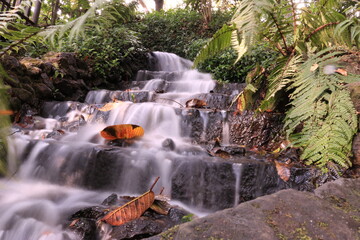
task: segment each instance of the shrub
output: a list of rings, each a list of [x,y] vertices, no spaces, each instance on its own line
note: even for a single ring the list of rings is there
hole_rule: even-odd
[[[268,68],[277,56],[276,52],[270,50],[264,45],[259,45],[259,46],[239,60],[236,64],[234,64],[237,58],[237,53],[232,49],[224,50],[219,54],[215,56],[208,59],[202,63],[199,64],[198,69],[201,71],[211,73],[216,80],[228,82],[245,82],[245,79],[249,71],[251,71],[256,65],[258,62],[263,68]],[[194,43],[196,47],[202,47]]]
[[[230,20],[231,14],[227,12],[218,12],[214,13],[213,19],[208,28],[204,29],[202,17],[198,12],[187,9],[182,9],[173,9],[166,11],[155,12],[145,15],[137,24],[132,24],[131,28],[140,33],[140,38],[145,47],[153,51],[158,51],[171,52],[183,57],[191,59],[191,56],[188,55],[188,47],[195,41],[201,39],[208,38],[214,34],[224,23]]]
[[[139,69],[144,69],[146,62],[146,51],[139,40],[137,33],[122,26],[116,25],[109,29],[100,28],[96,30],[94,29],[89,30],[85,33],[85,37],[80,38],[71,44],[62,47],[61,51],[74,51],[78,53],[80,57],[88,59],[96,75],[111,82],[116,82],[120,80],[130,80]]]

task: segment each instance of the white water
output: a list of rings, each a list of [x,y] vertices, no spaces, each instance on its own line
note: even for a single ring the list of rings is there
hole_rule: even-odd
[[[235,191],[234,206],[236,206],[240,203],[239,200],[240,187],[242,174],[243,166],[242,164],[236,163],[237,164],[233,164],[233,172],[236,178],[235,185]]]
[[[187,152],[186,148],[194,146],[181,136],[180,118],[173,107],[180,107],[175,101],[184,104],[194,93],[208,93],[216,85],[209,74],[204,74],[189,69],[193,63],[172,54],[155,52],[158,62],[159,71],[182,71],[181,77],[170,82],[166,93],[162,94],[163,101],[140,103],[125,102],[108,112],[104,119],[96,116],[106,113],[94,112],[94,107],[82,106],[72,102],[48,105],[47,110],[55,113],[48,118],[37,118],[38,129],[41,124],[44,129],[32,130],[23,130],[12,135],[9,139],[10,146],[9,163],[11,172],[16,172],[16,167],[21,160],[26,160],[19,168],[13,180],[0,182],[0,210],[2,214],[0,222],[0,239],[13,240],[52,239],[56,240],[77,239],[75,235],[65,231],[63,226],[64,220],[77,210],[84,207],[99,204],[110,194],[83,190],[76,187],[81,181],[83,171],[86,166],[86,156],[77,153],[89,151],[87,155],[91,155],[91,147],[103,145],[106,141],[99,136],[99,132],[108,125],[123,124],[134,124],[142,126],[145,131],[145,136],[134,145],[134,149],[129,155],[130,160],[119,175],[116,191],[120,194],[141,194],[139,186],[151,184],[141,181],[140,174],[150,174],[161,177],[156,192],[161,186],[165,187],[165,194],[171,197],[171,181],[173,166],[171,159],[184,156]],[[52,139],[35,143],[26,159],[20,159],[31,140],[43,139],[47,134],[70,122],[74,124],[66,134],[59,134],[57,141]],[[95,104],[102,103],[109,91],[104,90],[87,97],[86,101]],[[176,151],[164,151],[161,145],[164,140],[169,138],[175,141]],[[159,79],[149,80],[143,90],[150,91],[159,84]],[[208,120],[206,113],[201,112],[206,127]],[[78,126],[82,120],[89,121],[85,126]],[[60,182],[67,186],[59,186]],[[65,116],[67,121],[62,121]]]

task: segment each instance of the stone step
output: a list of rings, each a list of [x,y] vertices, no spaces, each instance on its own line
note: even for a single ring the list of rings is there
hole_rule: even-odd
[[[197,143],[205,144],[219,139],[224,144],[233,144],[244,145],[250,148],[255,147],[269,149],[274,149],[281,140],[282,124],[283,115],[274,113],[256,113],[249,111],[245,111],[241,113],[237,113],[231,110],[202,109],[190,108],[184,108],[174,107],[176,115],[180,116],[180,132],[183,137],[188,137]],[[87,104],[76,102],[48,102],[44,104],[41,117],[61,119],[66,122],[70,117],[70,121],[77,121],[80,119],[85,119],[92,122],[105,122],[109,119],[112,110],[115,114],[120,109],[115,109],[105,112],[97,110],[97,105],[91,104]],[[156,118],[151,111],[141,117],[149,121]],[[158,122],[159,126],[162,123]]]
[[[28,166],[28,177],[34,177],[59,184],[63,184],[105,191],[114,191],[121,193],[140,194],[148,190],[149,186],[156,177],[160,175],[160,180],[153,192],[159,193],[161,187],[165,187],[165,194],[170,195],[173,200],[177,200],[194,207],[213,211],[231,207],[241,202],[246,201],[287,188],[303,189],[308,187],[308,169],[302,169],[292,168],[290,180],[285,182],[278,178],[274,165],[266,160],[265,156],[255,155],[236,156],[230,160],[208,156],[198,149],[180,149],[176,148],[172,151],[166,150],[126,147],[98,146],[70,142],[52,141],[30,141],[23,153],[21,153],[23,161],[32,161],[33,166]]]

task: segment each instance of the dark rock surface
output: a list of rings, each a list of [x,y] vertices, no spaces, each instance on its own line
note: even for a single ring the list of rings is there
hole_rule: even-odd
[[[294,190],[285,190],[241,204],[234,208],[224,210],[176,227],[155,237],[147,238],[152,240],[165,239],[180,240],[185,239],[189,240],[212,239],[235,240],[235,239],[250,240],[258,239],[265,240],[273,240],[284,239],[291,240],[295,239],[360,240],[360,179],[344,179],[342,178],[324,185],[315,190],[315,193],[301,192]]]
[[[117,196],[116,194],[112,194],[100,205],[82,209],[73,214],[69,219],[68,229],[75,232],[79,235],[81,240],[93,240],[100,239],[103,234],[104,236],[104,228],[107,235],[114,239],[118,240],[125,239],[140,239],[156,235],[182,222],[183,217],[190,213],[176,206],[168,206],[169,209],[167,215],[160,214],[150,209],[146,210],[142,216],[134,220],[123,224],[119,226],[112,226],[106,223],[98,222],[106,213],[127,203],[129,199]],[[155,200],[156,203],[159,200]]]

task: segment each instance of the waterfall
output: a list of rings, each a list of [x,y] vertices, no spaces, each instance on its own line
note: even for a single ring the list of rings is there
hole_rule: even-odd
[[[189,99],[209,97],[216,84],[210,75],[191,69],[192,62],[169,53],[152,52],[153,69],[140,71],[137,76],[134,89],[113,91],[105,90],[89,91],[85,103],[73,102],[49,102],[44,104],[41,117],[36,117],[32,128],[21,128],[14,126],[14,133],[9,138],[9,165],[14,179],[0,181],[3,187],[0,193],[0,208],[2,215],[0,222],[0,239],[77,239],[73,234],[66,231],[63,225],[69,215],[79,209],[87,206],[100,204],[112,191],[122,195],[138,195],[147,191],[155,177],[160,176],[160,180],[154,190],[157,195],[164,186],[164,193],[185,208],[195,209],[199,215],[232,206],[239,203],[239,194],[243,165],[212,157],[201,147],[197,145],[195,137],[199,136],[201,141],[207,141],[209,137],[218,133],[224,144],[229,145],[229,126],[226,120],[226,110],[198,109],[184,107]],[[139,140],[120,143],[107,142],[98,133],[107,126],[117,124],[134,124],[144,127],[145,135]],[[101,107],[110,102],[114,104],[112,109],[102,112]],[[16,164],[20,165],[16,171]],[[210,112],[214,113],[209,117]]]

